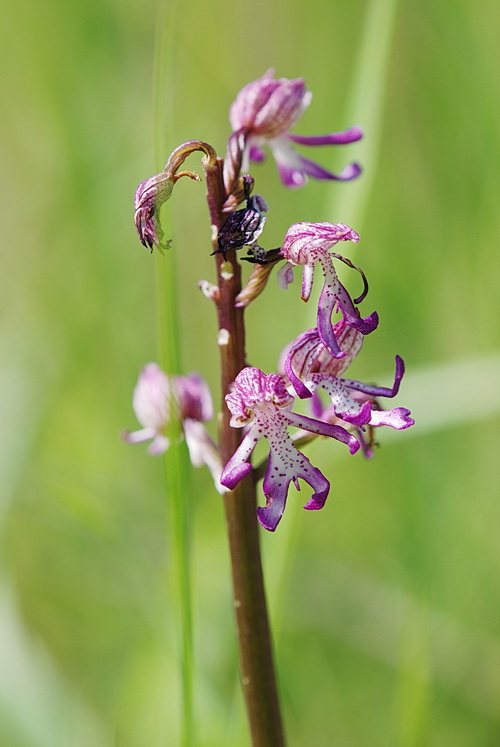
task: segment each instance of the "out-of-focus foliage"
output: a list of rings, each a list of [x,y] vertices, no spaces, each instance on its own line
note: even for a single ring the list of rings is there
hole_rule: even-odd
[[[366,311],[380,310],[381,328],[368,340],[352,374],[389,384],[394,353],[404,356],[409,374],[398,401],[411,407],[418,423],[410,432],[380,434],[381,449],[369,464],[323,441],[309,451],[332,482],[332,493],[322,513],[302,512],[306,496],[292,492],[280,531],[263,539],[283,701],[291,747],[493,745],[500,734],[500,582],[498,433],[499,379],[498,208],[500,147],[498,86],[500,5],[494,1],[424,2],[400,3],[390,46],[380,134],[365,209],[354,226],[363,236],[355,255],[371,281]],[[4,7],[1,51],[4,88],[1,104],[4,250],[1,276],[0,405],[2,420],[0,531],[0,743],[10,747],[151,747],[178,743],[178,700],[175,621],[168,584],[169,558],[161,463],[120,440],[120,429],[135,426],[130,397],[140,366],[155,358],[154,262],[135,236],[131,210],[134,187],[164,164],[154,161],[153,67],[156,3],[26,1]],[[304,76],[315,97],[296,130],[307,135],[362,125],[369,146],[371,117],[349,121],[350,91],[369,4],[360,0],[233,3],[180,4],[175,13],[168,114],[174,134],[169,150],[190,137],[208,140],[223,154],[229,105],[240,87],[273,66],[281,77]],[[196,471],[190,496],[195,597],[197,726],[199,747],[249,744],[236,683],[236,661],[223,510],[207,473]],[[184,180],[164,210],[172,210],[184,372],[198,368],[217,391],[216,323],[209,303],[195,288],[199,278],[214,279],[203,186]],[[258,190],[271,204],[262,244],[276,247],[292,221],[352,220],[333,211],[357,185],[314,183],[293,193],[283,190],[271,161],[254,169]],[[282,294],[274,281],[248,312],[249,361],[267,371],[274,370],[281,347],[312,322],[312,310],[300,302],[297,286]],[[319,155],[333,169],[363,155],[355,145]]]

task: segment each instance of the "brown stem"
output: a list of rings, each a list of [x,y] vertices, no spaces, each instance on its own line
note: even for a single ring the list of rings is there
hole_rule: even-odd
[[[280,712],[264,587],[256,510],[256,492],[254,479],[249,475],[235,489],[224,496],[232,571],[234,602],[237,626],[243,691],[249,720],[253,747],[284,747],[285,742]],[[220,253],[216,255],[220,295],[217,302],[219,329],[227,331],[220,336],[222,399],[222,415],[220,425],[220,446],[223,463],[227,462],[239,445],[242,432],[229,426],[230,414],[223,398],[239,372],[246,365],[245,352],[244,308],[235,308],[235,299],[241,290],[241,270],[234,251],[229,251],[225,260]],[[221,211],[226,198],[223,180],[223,160],[218,158],[216,164],[204,165],[207,182],[207,197],[211,221],[214,227],[213,250],[218,248],[216,234],[226,217]]]

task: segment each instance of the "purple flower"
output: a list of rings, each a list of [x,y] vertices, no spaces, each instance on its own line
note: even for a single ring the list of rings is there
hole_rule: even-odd
[[[340,309],[347,324],[363,334],[368,334],[378,326],[378,315],[375,311],[368,317],[362,319],[347,291],[340,282],[334,267],[330,250],[340,241],[359,242],[359,235],[345,224],[317,223],[302,223],[292,224],[286,235],[281,251],[282,256],[289,261],[278,272],[278,281],[285,290],[293,279],[292,266],[303,265],[302,288],[302,299],[307,302],[312,290],[314,269],[316,262],[322,266],[324,281],[318,304],[317,325],[321,341],[331,352],[334,357],[340,358],[346,356],[337,343],[331,320],[333,310]],[[341,259],[340,255],[334,255]]]
[[[414,422],[406,408],[398,407],[388,410],[379,410],[375,397],[385,397],[392,398],[397,395],[404,372],[404,362],[400,356],[396,356],[396,372],[393,386],[389,388],[372,386],[353,380],[340,377],[360,350],[363,338],[360,332],[347,325],[342,319],[335,326],[335,335],[340,347],[347,354],[343,359],[333,358],[322,341],[317,328],[304,332],[297,338],[289,349],[284,365],[285,373],[300,398],[311,397],[313,392],[322,387],[330,397],[334,415],[346,423],[362,429],[366,425],[374,427],[386,425],[399,430],[412,426]],[[325,412],[319,413],[316,409],[316,414],[325,417]]]
[[[230,120],[233,131],[233,141],[239,141],[243,135],[243,156],[242,171],[248,170],[248,160],[262,161],[265,157],[261,146],[268,144],[276,161],[282,182],[288,187],[299,187],[305,184],[308,176],[318,179],[339,180],[349,180],[358,176],[361,170],[358,164],[352,163],[339,174],[334,174],[298,154],[292,144],[313,145],[347,144],[358,140],[363,136],[359,127],[353,127],[346,131],[320,136],[303,136],[293,135],[289,131],[296,123],[305,109],[310,105],[312,93],[306,89],[304,79],[273,79],[274,71],[269,69],[261,78],[246,85],[239,93],[230,109]]]
[[[168,377],[156,363],[148,363],[140,373],[133,397],[133,406],[137,419],[144,428],[133,432],[126,431],[123,436],[128,443],[140,443],[151,440],[148,452],[153,455],[163,454],[169,448],[169,440],[166,434],[172,417],[176,416],[181,420],[183,432],[189,451],[191,461],[194,466],[206,465],[210,470],[217,490],[221,493],[226,492],[219,482],[222,466],[218,450],[202,423],[213,418],[213,408],[210,393],[206,383],[197,373],[192,373],[187,376],[176,376]],[[172,407],[176,412],[172,414]]]
[[[330,436],[347,444],[352,455],[359,449],[359,441],[343,428],[290,412],[294,398],[287,390],[284,378],[275,374],[266,375],[260,369],[247,367],[238,374],[230,392],[225,398],[232,417],[230,422],[233,427],[247,427],[242,442],[222,471],[221,484],[232,490],[253,469],[248,460],[260,438],[268,439],[270,450],[266,474],[262,483],[267,505],[257,509],[258,518],[263,527],[271,531],[276,529],[284,510],[289,486],[292,481],[299,490],[299,478],[305,480],[315,492],[303,508],[314,510],[322,508],[329,493],[330,483],[318,469],[312,466],[310,462],[295,446],[287,431],[288,426],[295,426],[317,435]]]

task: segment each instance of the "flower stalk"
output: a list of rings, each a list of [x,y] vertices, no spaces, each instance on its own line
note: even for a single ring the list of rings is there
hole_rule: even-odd
[[[242,688],[254,747],[283,747],[285,742],[280,710],[264,585],[256,509],[256,483],[250,474],[238,484],[235,489],[224,494],[225,511],[232,573],[233,599],[238,635]],[[222,462],[226,463],[238,447],[241,439],[240,431],[230,426],[230,414],[224,400],[231,384],[245,365],[245,351],[244,308],[236,307],[235,300],[241,290],[241,269],[236,259],[235,251],[230,249],[225,260],[220,253],[215,253],[219,292],[216,302],[218,316],[221,381],[222,411],[219,428],[219,442]],[[223,179],[223,162],[219,159],[214,167],[205,166],[207,186],[207,199],[213,231],[213,251],[217,252],[218,246],[217,233],[227,217],[222,211],[226,196]]]

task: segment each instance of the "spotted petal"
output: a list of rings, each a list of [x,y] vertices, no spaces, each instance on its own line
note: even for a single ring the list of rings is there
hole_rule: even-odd
[[[271,448],[266,473],[263,484],[263,488],[266,499],[266,506],[257,508],[257,516],[262,526],[270,531],[274,531],[280,521],[285,508],[289,485],[292,481],[299,491],[298,479],[302,479],[313,488],[314,493],[304,507],[309,510],[321,509],[324,505],[330,489],[330,484],[318,468],[313,467],[308,459],[293,446],[289,454],[284,454],[281,449]]]

